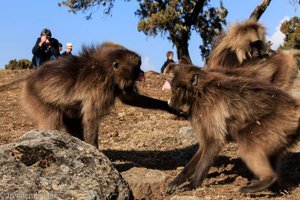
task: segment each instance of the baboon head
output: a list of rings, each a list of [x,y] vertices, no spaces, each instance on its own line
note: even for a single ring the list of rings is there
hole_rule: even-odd
[[[177,110],[181,110],[187,112],[189,112],[189,110],[194,101],[199,93],[197,92],[198,90],[199,75],[196,69],[199,69],[191,65],[183,65],[177,64],[179,65],[175,65],[171,66],[173,67],[174,76],[171,82],[171,86],[172,94],[171,98],[169,102],[169,106]]]
[[[135,81],[143,81],[144,79],[144,72],[140,69],[141,63],[141,57],[136,54],[126,49],[119,49],[112,52],[107,56],[111,59],[111,63],[112,71],[115,81],[118,85],[118,87],[122,90],[126,88],[135,84]]]
[[[264,26],[255,21],[251,20],[248,20],[242,23],[238,23],[230,27],[228,31],[219,37],[217,42],[214,47],[208,59],[207,64],[208,68],[225,67],[229,68],[236,67],[240,65],[245,61],[247,61],[253,58],[259,57],[267,54],[267,49],[265,39],[265,30]]]
[[[230,28],[227,35],[228,39],[228,45],[229,49],[235,51],[237,58],[241,64],[244,60],[248,58],[253,58],[252,57],[254,53],[252,53],[254,47],[254,51],[262,51],[261,53],[266,50],[265,49],[265,28],[260,24],[254,21],[250,20],[243,23],[237,24]]]
[[[132,87],[135,83],[135,81],[144,81],[144,72],[140,69],[141,63],[141,57],[136,53],[118,44],[110,42],[105,42],[92,53],[92,58],[94,58],[96,65],[102,66],[106,67],[104,73],[111,77],[116,87],[122,90],[128,87]]]

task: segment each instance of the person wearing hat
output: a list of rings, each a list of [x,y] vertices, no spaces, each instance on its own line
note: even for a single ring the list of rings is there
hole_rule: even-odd
[[[48,29],[46,28],[42,30],[39,38],[37,38],[36,42],[33,48],[32,49],[33,56],[32,61],[36,69],[38,69],[42,63],[46,62],[46,61],[58,58],[60,54],[59,51],[59,43],[57,39],[53,38],[52,37],[51,31]]]
[[[61,56],[67,56],[72,55],[72,50],[73,46],[72,43],[68,43],[66,44],[66,48],[65,52],[62,53]]]

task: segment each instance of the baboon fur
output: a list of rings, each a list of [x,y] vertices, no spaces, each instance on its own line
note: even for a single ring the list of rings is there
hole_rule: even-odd
[[[288,92],[295,97],[300,98],[300,77],[299,68],[295,56],[300,55],[300,50],[282,50],[269,54],[270,49],[267,48],[265,44],[265,28],[257,22],[248,19],[248,21],[236,24],[229,28],[228,32],[224,34],[213,49],[205,68],[210,71],[218,71],[233,76],[250,78],[272,84]],[[259,52],[258,54],[254,51]]]
[[[62,57],[56,60],[47,62],[41,66],[41,68],[28,77],[24,85],[22,95],[22,100],[24,108],[32,118],[36,128],[43,130],[58,129],[62,129],[92,145],[98,147],[98,124],[100,119],[108,113],[114,104],[116,98],[129,105],[153,109],[161,109],[176,114],[173,109],[169,107],[167,102],[142,95],[138,93],[135,82],[144,79],[144,72],[140,69],[141,59],[139,55],[116,43],[110,42],[106,42],[99,46],[83,47],[82,52],[77,56]]]
[[[289,51],[279,51],[272,55],[266,59],[254,59],[239,67],[228,69],[230,68],[206,69],[206,70],[214,72],[219,72],[231,76],[239,77],[243,77],[264,82],[271,84],[287,92],[291,95],[300,100],[300,74],[295,55],[300,54],[300,51],[294,50],[296,51],[291,50]]]
[[[255,58],[262,56],[267,53],[267,48],[265,44],[265,29],[263,25],[256,22],[252,20],[248,20],[241,23],[237,23],[230,27],[226,33],[221,34],[213,48],[211,53],[207,61],[207,68],[211,69],[220,68],[231,68],[236,67],[254,57]],[[255,55],[258,53],[260,55]]]
[[[216,157],[228,141],[233,141],[237,143],[241,159],[245,162],[248,167],[258,178],[258,182],[241,188],[239,192],[246,193],[257,192],[268,188],[275,183],[278,178],[277,168],[280,160],[285,151],[299,140],[300,132],[299,128],[300,106],[298,102],[293,97],[281,90],[268,84],[256,80],[252,81],[245,78],[238,78],[225,75],[221,73],[209,72],[191,65],[178,65],[174,67],[174,76],[171,83],[172,95],[169,105],[175,109],[187,108],[188,115],[190,123],[199,140],[199,149],[195,155],[175,179],[168,185],[167,192],[172,193],[182,184],[189,179],[189,184],[180,190],[194,189],[201,185]]]

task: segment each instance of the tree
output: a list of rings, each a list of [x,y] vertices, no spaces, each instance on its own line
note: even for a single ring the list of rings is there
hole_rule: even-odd
[[[69,7],[69,12],[71,12],[75,14],[79,11],[88,12],[88,14],[86,17],[86,19],[91,19],[91,18],[95,11],[93,8],[98,8],[102,7],[104,10],[104,14],[108,15],[111,14],[111,9],[113,8],[115,0],[67,0],[58,3],[59,6],[65,6]],[[131,0],[123,0],[128,2]]]
[[[296,17],[296,16],[288,20],[287,20],[281,23],[280,30],[285,36],[284,42],[283,45],[280,46],[279,49],[300,49],[300,17]],[[297,62],[300,67],[300,56],[297,56]]]
[[[226,24],[225,18],[227,15],[227,10],[222,5],[222,0],[219,8],[215,8],[209,4],[210,0],[198,0],[184,1],[172,0],[168,1],[158,0],[137,0],[140,7],[135,13],[140,19],[138,23],[138,30],[148,36],[167,35],[167,38],[176,46],[178,59],[184,57],[190,60],[190,57],[188,49],[188,44],[192,31],[196,31],[201,37],[203,42],[200,46],[202,56],[205,57],[209,54],[214,37],[222,30],[222,25]],[[87,11],[96,6],[104,8],[104,14],[110,14],[114,4],[115,0],[67,0],[60,3],[59,5],[69,6],[71,12],[75,13],[79,11]],[[93,12],[91,10],[87,17],[89,20]]]
[[[281,48],[286,49],[300,49],[300,18],[295,16],[289,20],[287,20],[281,23],[280,30],[285,36],[284,42]]]
[[[161,33],[162,35],[167,34],[167,38],[176,46],[178,58],[179,59],[183,57],[190,59],[188,48],[188,44],[192,31],[196,31],[201,37],[203,42],[200,46],[202,56],[205,57],[209,54],[214,37],[222,30],[222,25],[226,23],[225,18],[227,14],[227,10],[222,5],[218,8],[213,7],[209,4],[209,0],[195,1],[179,1],[175,0],[171,1],[153,1],[145,0],[143,1],[139,0],[140,8],[135,13],[140,19],[138,26],[138,31],[143,31],[146,35],[155,36]]]
[[[250,19],[257,21],[259,20],[262,15],[265,11],[266,9],[269,5],[271,1],[272,0],[262,0],[261,4],[259,4],[256,8],[251,14],[249,18]]]

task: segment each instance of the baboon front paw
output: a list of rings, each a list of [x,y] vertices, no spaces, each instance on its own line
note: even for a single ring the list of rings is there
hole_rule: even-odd
[[[170,183],[167,187],[165,191],[165,194],[169,195],[172,194],[176,191],[176,185],[175,185],[171,183]]]

